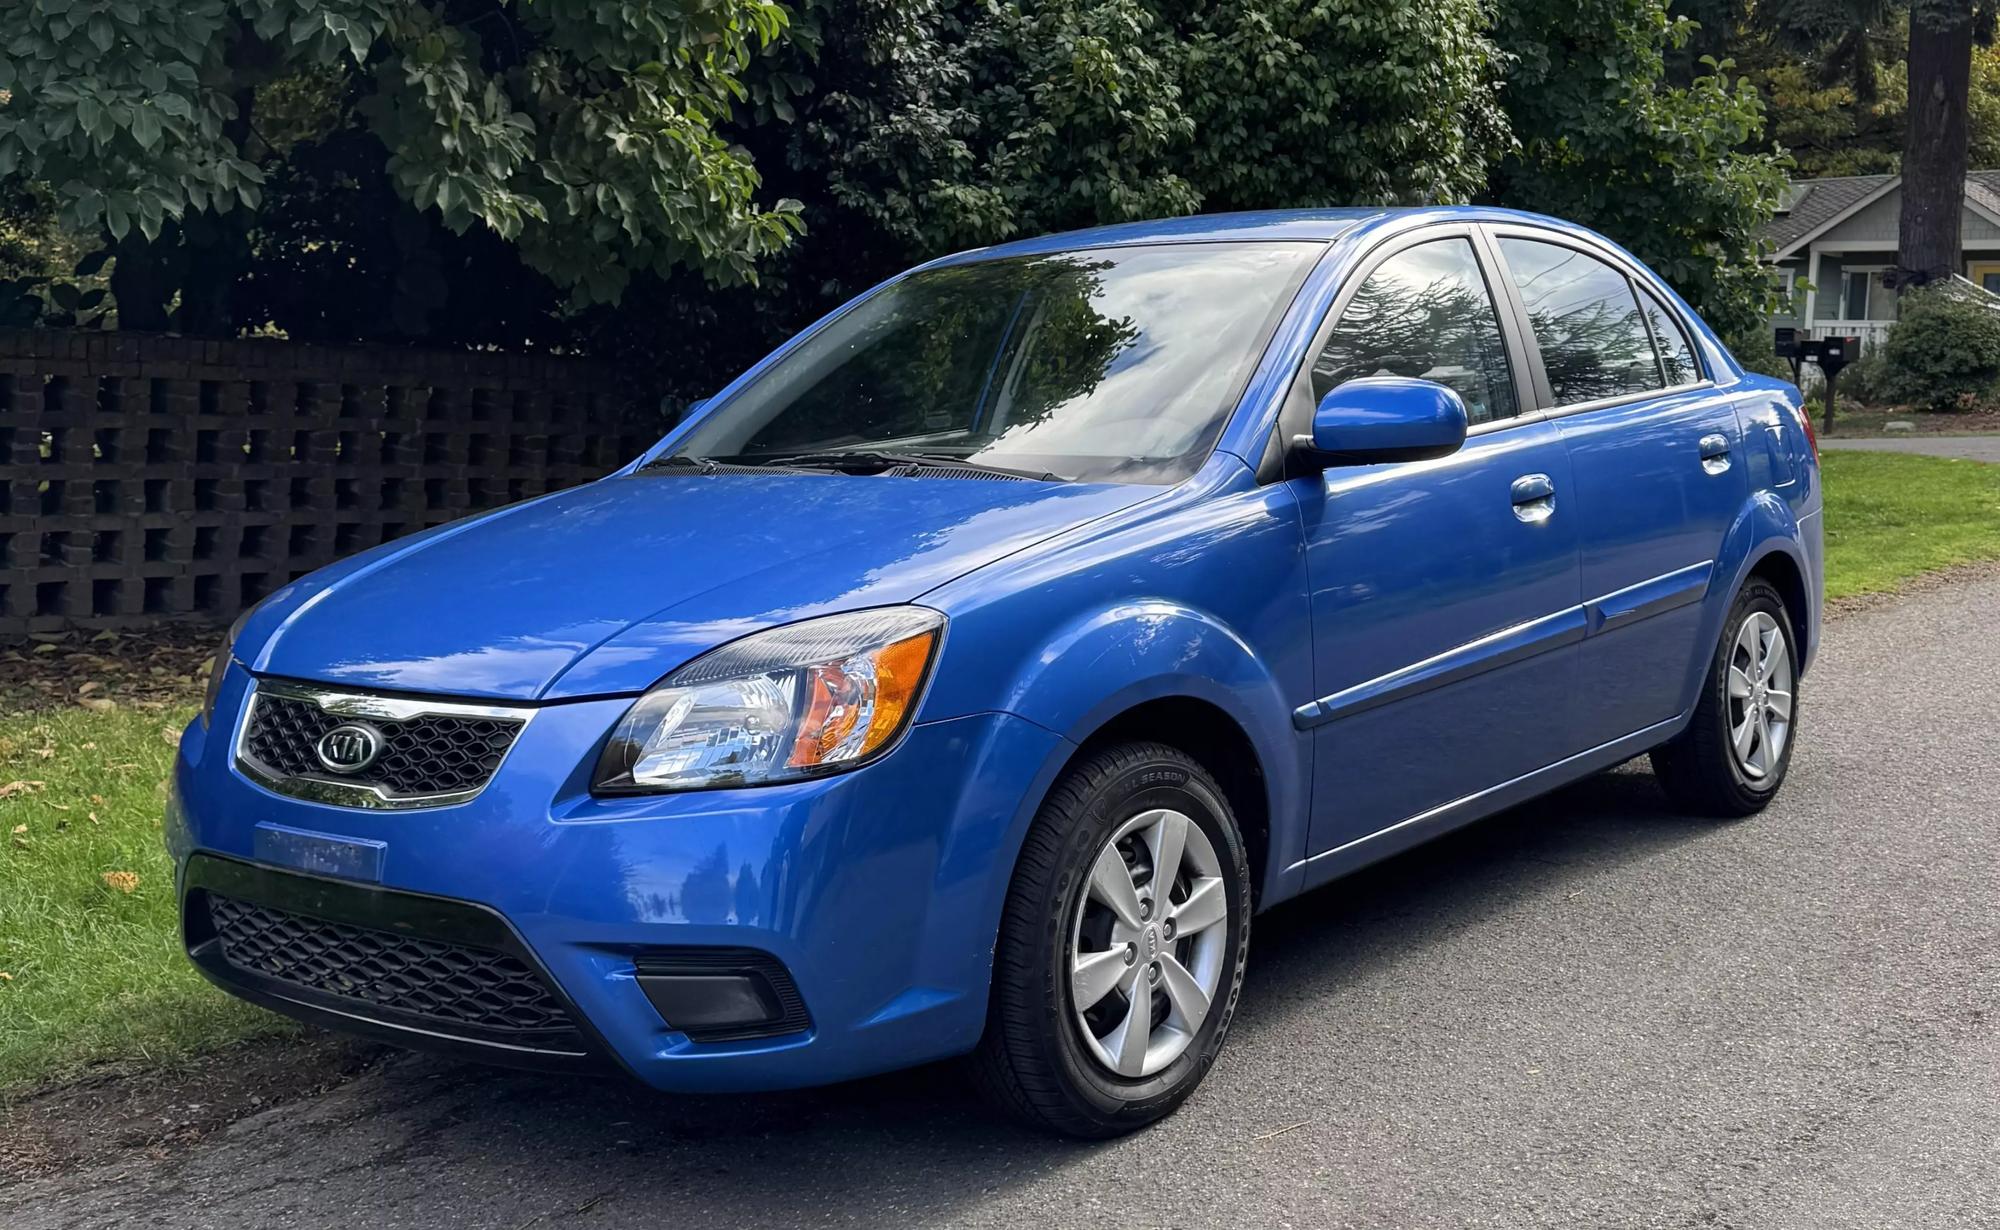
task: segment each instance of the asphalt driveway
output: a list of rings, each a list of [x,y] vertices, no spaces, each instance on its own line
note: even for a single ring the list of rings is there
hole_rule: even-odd
[[[1643,770],[1605,775],[1289,905],[1258,921],[1250,982],[1229,1048],[1207,1085],[1177,1117],[1131,1140],[1091,1147],[1031,1137],[984,1115],[949,1068],[808,1094],[694,1101],[398,1057],[324,1096],[266,1111],[165,1158],[133,1157],[0,1189],[0,1227],[771,1227],[796,1225],[1201,1226],[2000,1227],[2000,649],[2000,574],[1845,617],[1802,693],[1803,738],[1785,797],[1761,819],[1719,826],[1672,814]]]

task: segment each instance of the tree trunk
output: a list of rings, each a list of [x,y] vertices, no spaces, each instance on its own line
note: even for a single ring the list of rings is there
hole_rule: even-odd
[[[198,336],[226,337],[235,335],[235,294],[249,262],[251,210],[240,206],[225,213],[207,212],[189,215],[182,228],[182,241],[189,250],[175,325],[180,332]],[[251,115],[255,100],[255,89],[246,86],[235,93],[236,115],[222,125],[224,138],[237,150],[247,153],[253,133]]]
[[[1899,285],[1919,285],[1961,273],[1964,187],[1969,155],[1969,94],[1974,28],[1970,3],[1954,16],[1943,14],[1948,5],[1919,6],[1911,21],[1908,57],[1908,123],[1903,160],[1899,236]]]
[[[119,329],[152,332],[165,331],[169,326],[167,304],[175,290],[162,260],[161,243],[146,240],[135,228],[121,241],[113,242],[107,231],[103,241],[113,247],[115,259],[109,278],[111,296],[116,306]]]

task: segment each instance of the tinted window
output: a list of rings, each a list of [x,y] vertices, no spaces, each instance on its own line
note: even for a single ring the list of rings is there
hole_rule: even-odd
[[[1500,247],[1527,308],[1556,405],[1568,405],[1656,389],[1663,385],[1651,340],[1626,275],[1596,259],[1569,247],[1515,238],[1501,238]]]
[[[1209,452],[1278,320],[1323,245],[1248,242],[1131,246],[967,263],[914,274],[875,293],[832,322],[691,431],[681,454],[755,461],[799,452],[878,449],[939,455],[1087,480],[1159,482],[1184,478]]]
[[[1642,292],[1642,301],[1653,332],[1666,382],[1669,387],[1692,383],[1702,378],[1688,339],[1674,314],[1649,292]]]
[[[1425,378],[1452,387],[1464,400],[1471,424],[1515,416],[1518,408],[1494,303],[1469,240],[1461,238],[1422,244],[1389,257],[1370,274],[1350,301],[1312,370],[1315,400],[1346,380],[1374,374]]]

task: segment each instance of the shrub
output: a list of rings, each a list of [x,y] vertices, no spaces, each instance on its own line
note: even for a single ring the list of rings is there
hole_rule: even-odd
[[[1789,362],[1776,355],[1773,329],[1766,323],[1761,322],[1757,327],[1733,332],[1724,338],[1725,344],[1741,366],[1750,371],[1772,376],[1789,381],[1794,378]]]
[[[1906,291],[1901,300],[1899,322],[1882,347],[1883,391],[1899,401],[1918,403],[1940,410],[1966,409],[2000,391],[2000,303],[1976,292],[1948,285]]]
[[[1895,405],[1898,400],[1893,372],[1880,347],[1868,352],[1859,360],[1846,367],[1838,378],[1838,388],[1843,401],[1851,399],[1863,406],[1874,407]]]

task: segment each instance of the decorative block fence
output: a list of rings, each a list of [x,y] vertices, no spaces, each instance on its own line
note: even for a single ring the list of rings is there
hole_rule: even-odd
[[[596,478],[640,452],[664,428],[655,400],[620,382],[613,370],[589,361],[486,353],[331,347],[265,340],[211,341],[154,335],[0,331],[0,641],[42,631],[132,627],[178,618],[226,619],[284,583],[345,555],[457,517]]]

